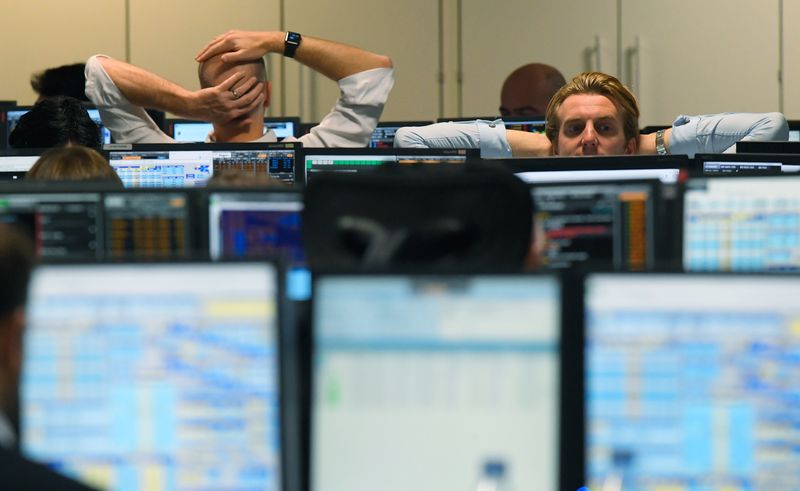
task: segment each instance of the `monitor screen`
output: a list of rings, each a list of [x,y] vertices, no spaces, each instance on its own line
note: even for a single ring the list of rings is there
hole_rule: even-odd
[[[290,300],[308,300],[311,295],[311,278],[305,262],[305,255],[301,234],[301,214],[303,207],[303,194],[291,192],[238,192],[211,192],[208,198],[209,228],[209,250],[211,258],[215,260],[226,258],[283,258],[287,263],[286,294]]]
[[[181,192],[130,192],[105,193],[104,198],[104,214],[107,256],[114,259],[131,258],[155,258],[186,257],[190,252],[191,236],[193,228],[190,216],[190,208],[187,195]]]
[[[800,171],[800,143],[784,142],[758,142],[745,141],[737,143],[737,154],[700,154],[696,155],[702,175],[737,174],[764,175],[786,173],[795,173]]]
[[[247,144],[213,144],[183,145],[167,144],[133,145],[126,149],[111,148],[106,150],[111,164],[118,174],[126,187],[202,187],[214,173],[230,169],[258,176],[267,176],[290,183],[295,181],[295,156],[297,143],[249,143]]]
[[[525,182],[533,184],[542,183],[564,182],[571,181],[575,182],[588,181],[608,181],[658,179],[665,184],[677,184],[679,180],[680,168],[649,169],[619,169],[597,170],[573,170],[567,169],[555,171],[525,171],[514,174]]]
[[[12,193],[0,191],[0,222],[13,224],[19,227],[33,239],[39,257],[51,260],[90,260],[102,257],[103,229],[101,220],[102,212],[101,194],[94,192],[16,192]]]
[[[326,276],[315,281],[313,320],[314,333],[311,474],[311,490],[408,489],[431,491],[463,489],[556,490],[559,484],[560,310],[560,287],[555,278],[539,276],[410,277],[406,276]]]
[[[800,270],[800,198],[797,191],[800,187],[800,176],[777,176],[773,177],[744,177],[691,179],[684,190],[683,241],[683,264],[686,269],[704,271],[783,271]]]
[[[200,121],[177,120],[171,123],[172,129],[172,136],[176,141],[183,142],[206,142],[209,134],[213,131],[213,127],[211,123]],[[271,119],[265,119],[265,128],[272,129],[278,139],[295,136],[298,124],[295,118],[285,120],[269,118]]]
[[[508,168],[524,181],[533,184],[560,182],[637,180],[657,179],[664,184],[673,186],[681,180],[681,170],[691,170],[694,163],[685,156],[679,155],[658,156],[654,155],[632,156],[615,156],[547,157],[500,159],[492,161]]]
[[[16,127],[21,117],[29,111],[30,111],[31,107],[25,106],[9,109],[6,113],[6,132],[7,138]],[[106,144],[111,143],[111,132],[104,126],[100,117],[99,110],[95,108],[88,108],[87,111],[90,117],[99,127],[101,134],[101,143]]]
[[[395,149],[385,148],[363,149],[331,149],[309,148],[305,150],[305,163],[306,181],[312,180],[314,174],[322,172],[356,173],[374,170],[377,166],[387,165],[442,164],[462,164],[473,158],[477,158],[477,150],[451,149]]]
[[[277,273],[270,264],[169,264],[41,266],[35,273],[31,286],[22,383],[22,449],[28,455],[56,469],[106,489],[125,490],[152,489],[281,489],[282,474],[279,366]]]
[[[529,117],[512,117],[502,118],[506,129],[513,130],[523,131],[527,132],[544,133],[546,122],[544,116],[533,116]]]
[[[543,266],[549,268],[566,268],[580,264],[603,265],[625,270],[640,270],[653,266],[655,259],[656,237],[658,180],[641,182],[617,183],[607,182],[533,186],[531,190],[534,202],[536,231],[544,234]]]
[[[587,474],[591,489],[640,490],[725,490],[792,489],[797,486],[797,361],[800,348],[798,333],[800,282],[797,277],[716,275],[646,275],[593,275],[586,280],[585,292]]]
[[[12,150],[8,151],[0,151],[0,181],[12,181],[24,179],[26,172],[31,169],[38,159],[40,155],[44,150],[38,151],[31,150],[29,154],[27,150]],[[26,152],[22,154],[16,152]]]

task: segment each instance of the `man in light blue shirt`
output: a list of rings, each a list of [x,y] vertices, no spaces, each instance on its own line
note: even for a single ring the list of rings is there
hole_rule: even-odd
[[[615,77],[600,72],[585,72],[575,77],[555,94],[548,105],[546,116],[547,124],[545,134],[532,133],[505,129],[502,120],[455,123],[441,123],[427,126],[399,129],[395,136],[395,146],[425,148],[480,148],[482,157],[489,158],[530,157],[556,155],[574,156],[587,155],[650,154],[671,154],[719,153],[733,150],[736,141],[788,140],[788,124],[781,113],[729,113],[699,116],[679,116],[671,128],[645,135],[639,135],[639,107],[633,94]]]

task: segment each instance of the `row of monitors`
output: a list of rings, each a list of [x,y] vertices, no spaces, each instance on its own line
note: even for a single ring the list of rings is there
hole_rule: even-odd
[[[301,360],[283,325],[277,268],[269,264],[46,265],[38,268],[32,283],[22,382],[22,449],[66,473],[116,491],[147,489],[294,489],[307,473],[310,490],[420,489],[505,489],[574,490],[587,484],[593,489],[792,489],[797,483],[797,371],[800,280],[797,276],[597,273],[575,278],[546,275],[322,275],[315,277],[310,357]],[[310,452],[299,452],[298,385],[310,386]]]
[[[170,144],[109,144],[103,152],[119,175],[126,187],[202,187],[214,174],[226,169],[233,169],[256,176],[270,177],[292,184],[306,183],[320,172],[342,172],[353,173],[369,171],[381,166],[422,163],[462,163],[479,160],[478,150],[365,148],[353,149],[305,148],[299,142],[282,143]],[[677,180],[680,169],[687,169],[692,175],[744,173],[771,174],[800,172],[800,143],[778,142],[750,143],[743,147],[768,152],[771,145],[780,145],[779,150],[789,151],[793,145],[796,153],[699,155],[691,161],[681,156],[629,156],[580,158],[570,157],[494,160],[497,165],[505,166],[524,179],[562,181],[591,175],[598,179],[636,174],[642,178],[659,178],[665,182]],[[18,180],[34,163],[43,150],[11,150],[0,153],[0,180]]]
[[[663,183],[654,179],[619,181],[584,181],[531,184],[536,242],[545,269],[566,269],[574,267],[612,267],[617,270],[651,270],[664,264],[677,265],[691,271],[800,271],[800,201],[796,191],[800,185],[800,176],[770,176],[752,177],[722,176],[691,179],[677,188],[677,199],[665,200]],[[52,260],[121,260],[135,258],[157,259],[195,257],[228,258],[283,257],[290,263],[289,297],[298,301],[309,298],[308,275],[301,233],[301,220],[304,203],[302,191],[291,189],[114,190],[88,186],[19,183],[0,187],[0,221],[19,225],[33,237],[40,256]]]
[[[21,117],[31,110],[32,106],[22,106],[11,105],[7,106],[0,106],[0,149],[9,148],[8,144],[8,140],[12,132],[16,127]],[[103,124],[100,117],[99,111],[91,106],[87,106],[87,111],[91,119],[98,125],[102,143],[105,144],[111,143],[111,133]]]

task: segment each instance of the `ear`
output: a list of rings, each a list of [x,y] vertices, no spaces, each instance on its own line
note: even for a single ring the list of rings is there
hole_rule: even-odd
[[[625,147],[625,154],[637,154],[638,152],[638,138],[633,138],[629,139]]]

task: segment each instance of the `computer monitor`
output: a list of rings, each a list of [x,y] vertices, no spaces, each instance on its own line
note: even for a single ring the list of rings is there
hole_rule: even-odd
[[[558,184],[541,184],[532,186],[531,191],[534,203],[535,232],[543,235],[542,265],[546,268],[567,268],[581,265],[609,267],[620,270],[641,270],[653,267],[661,254],[657,255],[657,251],[665,252],[666,246],[659,240],[660,184],[658,180],[645,181],[597,182],[573,182]]]
[[[0,150],[0,181],[16,181],[24,179],[25,175],[33,166],[41,155],[47,149],[10,149],[8,150]]]
[[[4,112],[5,118],[5,127],[4,144],[7,145],[11,133],[16,127],[21,117],[32,109],[33,106],[11,106],[0,109]],[[111,143],[111,132],[103,124],[98,109],[90,107],[86,107],[89,116],[99,127],[101,138],[101,143],[106,144]]]
[[[800,154],[800,139],[796,140],[782,141],[743,141],[737,142],[736,147],[737,154],[781,154],[796,155]]]
[[[21,396],[22,423],[21,448],[28,455],[56,469],[110,490],[154,489],[281,489],[284,480],[280,375],[278,270],[268,263],[170,264],[142,264],[41,266],[33,276],[30,293]]]
[[[572,424],[560,415],[561,379],[560,373],[561,333],[560,288],[557,279],[547,276],[405,276],[401,275],[335,276],[316,277],[313,304],[313,397],[312,401],[310,487],[312,491],[351,489],[413,489],[422,491],[452,489],[568,489],[559,485],[559,429]]]
[[[103,257],[103,244],[102,201],[100,192],[89,187],[82,189],[58,186],[53,183],[31,183],[19,182],[0,187],[0,222],[13,224],[19,227],[33,239],[38,257],[52,261],[96,260]]]
[[[798,330],[800,279],[795,276],[670,274],[591,275],[585,282],[585,300],[587,447],[587,473],[591,490],[726,489],[793,489],[797,482],[797,390],[795,382],[800,341]]]
[[[789,141],[800,141],[800,120],[788,120],[789,130]]]
[[[783,175],[756,177],[714,177],[690,179],[686,184],[683,197],[683,265],[688,270],[711,271],[800,271],[800,198],[797,193],[800,188],[800,176]]]
[[[192,208],[190,196],[182,190],[165,191],[143,190],[128,190],[117,192],[108,192],[103,195],[106,257],[113,259],[136,258],[181,258],[189,256],[193,250],[195,227],[191,213]]]
[[[395,134],[397,130],[403,127],[414,126],[423,126],[432,124],[432,121],[401,121],[397,122],[379,122],[372,135],[368,148],[393,148]]]
[[[533,184],[573,181],[608,181],[658,179],[664,184],[673,185],[678,183],[683,169],[691,170],[693,163],[685,155],[647,156],[641,155],[637,156],[621,155],[623,156],[558,157],[499,159],[493,161],[508,168],[524,181]]]
[[[290,143],[226,143],[204,144],[127,144],[106,146],[105,151],[107,157],[126,187],[201,187],[215,174],[223,170],[232,169],[255,176],[270,177],[289,183],[295,183],[295,161],[302,146],[299,142]]]
[[[546,122],[544,115],[540,116],[516,117],[506,117],[502,118],[506,129],[513,130],[523,131],[527,132],[544,133]]]
[[[307,148],[304,153],[305,163],[305,177],[307,183],[316,173],[325,172],[354,173],[361,172],[368,172],[382,165],[446,164],[461,164],[479,159],[479,149],[420,149],[408,148],[404,149],[394,148]]]
[[[170,129],[170,134],[176,141],[183,142],[205,142],[208,136],[213,130],[212,124],[207,122],[192,120],[176,119],[172,119],[167,121]],[[265,127],[273,130],[277,138],[280,139],[299,136],[299,129],[300,123],[298,117],[282,117],[280,118],[264,118],[264,123]]]
[[[740,145],[744,145],[745,151],[741,153],[731,154],[698,154],[694,157],[698,163],[697,171],[709,176],[723,174],[747,174],[752,175],[800,172],[800,143],[795,147],[798,153],[793,155],[789,153],[775,154],[764,147],[760,147],[760,153],[747,152],[745,143],[757,143],[755,142],[738,142],[737,147],[737,153]],[[768,144],[778,144],[787,142],[762,142]]]
[[[306,264],[301,232],[301,213],[304,207],[302,194],[294,191],[234,190],[224,191],[208,191],[209,255],[214,260],[229,258],[282,258],[287,266],[286,289],[287,298],[297,301],[310,299],[311,294],[311,276]]]

